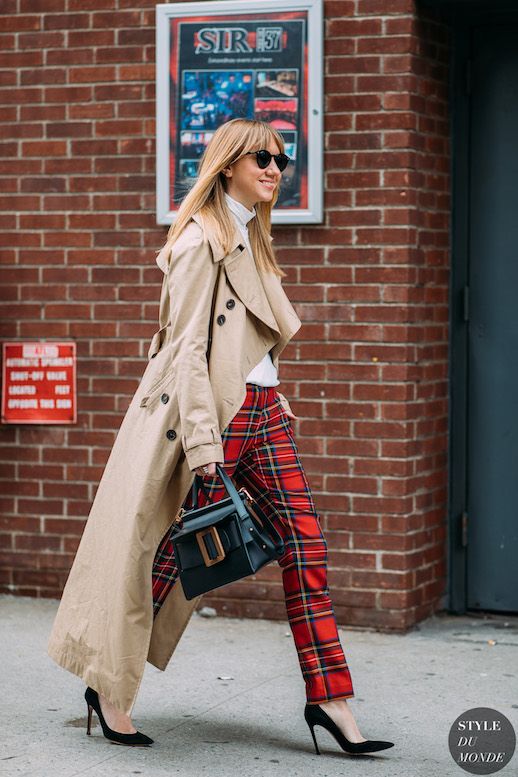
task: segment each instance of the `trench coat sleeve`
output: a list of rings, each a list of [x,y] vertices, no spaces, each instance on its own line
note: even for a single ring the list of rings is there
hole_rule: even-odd
[[[168,271],[168,284],[170,300],[170,314],[172,345],[172,357],[175,369],[181,431],[181,439],[187,462],[191,471],[210,462],[224,463],[223,448],[215,403],[210,381],[206,356],[212,300],[217,278],[218,264],[213,261],[210,246],[201,233],[190,237],[188,241],[179,240],[172,248]]]

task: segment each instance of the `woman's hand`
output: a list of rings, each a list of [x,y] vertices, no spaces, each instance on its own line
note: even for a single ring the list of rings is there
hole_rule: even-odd
[[[279,398],[283,409],[290,419],[298,420],[300,418],[294,414],[291,410],[289,403],[285,396],[281,392],[277,391],[277,395]]]
[[[211,475],[212,476],[216,475],[216,462],[212,462],[205,465],[198,467],[193,471],[200,476],[207,476]]]

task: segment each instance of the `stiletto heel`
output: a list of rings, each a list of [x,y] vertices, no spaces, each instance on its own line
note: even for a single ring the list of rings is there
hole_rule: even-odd
[[[88,709],[87,735],[90,735],[91,731],[92,708],[96,711],[105,737],[116,744],[136,746],[149,746],[155,741],[138,731],[131,734],[126,734],[112,730],[107,724],[101,710],[100,701],[97,692],[88,686],[84,694]]]
[[[328,714],[317,704],[306,704],[304,712],[305,719],[311,731],[317,754],[320,754],[315,735],[314,730],[315,725],[319,725],[329,731],[344,751],[352,754],[367,753],[380,751],[394,746],[393,742],[378,740],[367,740],[363,742],[355,743],[348,740]]]
[[[320,755],[320,750],[319,750],[314,730],[314,724],[312,727],[312,725],[308,723],[313,739],[315,747],[316,753],[316,754]]]

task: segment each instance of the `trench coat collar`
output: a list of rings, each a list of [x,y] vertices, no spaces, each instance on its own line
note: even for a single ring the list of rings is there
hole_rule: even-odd
[[[214,262],[220,261],[226,257],[229,257],[228,261],[231,261],[242,252],[240,248],[237,252],[236,250],[240,245],[245,245],[242,237],[236,224],[230,250],[227,255],[213,234],[206,228],[200,215],[197,212],[192,215],[192,219],[207,233],[207,238],[210,245]],[[168,272],[171,252],[171,245],[167,241],[156,257],[156,262],[158,266],[164,274]],[[270,240],[274,239],[270,234]]]
[[[198,211],[192,215],[192,219],[204,230],[211,247],[214,263],[226,258],[225,265],[229,264],[233,259],[241,253],[241,249],[236,252],[236,250],[240,245],[244,247],[248,256],[250,255],[245,246],[243,238],[236,224],[234,227],[234,233],[229,252],[226,254],[213,233],[207,228]],[[273,236],[270,235],[270,240],[273,240]]]
[[[204,230],[211,249],[214,262],[222,262],[228,279],[233,288],[247,308],[259,319],[275,332],[278,337],[282,337],[282,325],[273,311],[263,283],[255,263],[254,257],[248,249],[237,225],[234,223],[234,232],[230,249],[226,254],[211,229],[204,225],[200,213],[194,213],[192,217]],[[273,240],[271,234],[269,240]]]
[[[215,235],[204,223],[198,212],[193,214],[192,219],[203,229],[211,249],[213,262],[222,262],[226,275],[235,292],[250,311],[273,331],[277,340],[273,353],[277,356],[301,325],[299,318],[285,294],[277,277],[272,273],[259,273],[252,255],[244,244],[244,240],[236,224],[229,252],[225,253]],[[161,304],[160,324],[165,328],[169,317],[167,281],[164,277]],[[168,272],[171,248],[167,243],[156,258],[156,262],[165,275]],[[274,239],[270,234],[270,240]]]

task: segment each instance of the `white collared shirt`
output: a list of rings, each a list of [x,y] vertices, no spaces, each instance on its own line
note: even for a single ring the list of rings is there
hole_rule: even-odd
[[[246,378],[246,382],[268,387],[280,385],[277,370],[271,358],[270,352],[268,352],[259,363],[252,370]],[[247,223],[257,214],[254,206],[251,210],[225,192],[224,195],[226,202],[234,217],[235,221],[249,251],[253,257],[253,254],[249,238]]]

